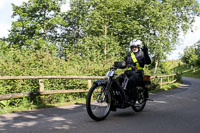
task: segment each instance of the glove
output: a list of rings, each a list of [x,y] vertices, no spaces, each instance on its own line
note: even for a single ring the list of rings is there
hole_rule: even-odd
[[[148,54],[148,49],[145,44],[142,49],[142,51],[145,53],[143,54]]]

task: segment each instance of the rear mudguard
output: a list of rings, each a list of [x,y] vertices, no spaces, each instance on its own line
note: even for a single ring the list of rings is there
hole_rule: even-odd
[[[96,84],[98,86],[106,85],[107,83],[107,81],[105,80],[98,80],[93,83]]]

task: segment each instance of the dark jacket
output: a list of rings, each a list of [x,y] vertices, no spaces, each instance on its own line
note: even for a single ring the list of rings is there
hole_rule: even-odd
[[[144,53],[144,52],[140,50],[141,51],[139,51],[135,53],[134,53],[137,60],[140,66],[140,67],[144,67],[145,64],[151,64],[151,60],[148,54],[149,53]],[[131,51],[124,59],[124,62],[125,60],[126,64],[129,64],[135,66],[136,66],[136,65],[135,61],[134,63],[132,58],[131,55]]]

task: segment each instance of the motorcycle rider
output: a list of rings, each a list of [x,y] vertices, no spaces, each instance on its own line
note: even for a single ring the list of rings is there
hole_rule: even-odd
[[[144,45],[142,49],[141,47],[142,43],[139,39],[135,39],[131,41],[130,40],[130,45],[131,51],[124,59],[123,64],[124,62],[124,68],[128,68],[129,69],[125,71],[124,74],[120,75],[117,79],[118,83],[120,83],[121,84],[124,80],[125,76],[128,76],[129,78],[129,80],[126,88],[128,89],[130,96],[129,103],[130,105],[134,105],[136,101],[137,96],[137,92],[136,87],[139,80],[143,80],[144,72],[143,67],[144,69],[145,64],[150,64],[151,62],[151,60],[148,53],[148,48]],[[145,98],[148,98],[148,92],[146,92],[146,94]],[[146,91],[148,91],[147,89]]]

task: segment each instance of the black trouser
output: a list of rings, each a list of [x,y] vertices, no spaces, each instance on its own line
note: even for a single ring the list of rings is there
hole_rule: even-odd
[[[129,79],[126,89],[127,89],[129,93],[130,99],[136,100],[137,96],[137,92],[136,87],[141,80],[143,80],[144,73],[143,70],[138,70],[134,71],[130,70],[128,70],[123,73],[125,74],[121,74],[117,79],[117,80],[120,84],[120,86],[123,82],[126,75],[127,77],[128,75]]]
[[[137,89],[136,88],[139,84],[139,82],[140,84],[142,79],[143,81],[144,72],[142,71],[136,71],[130,76],[129,81],[127,87],[128,91],[129,89],[130,98],[134,100],[136,100],[137,96]]]

